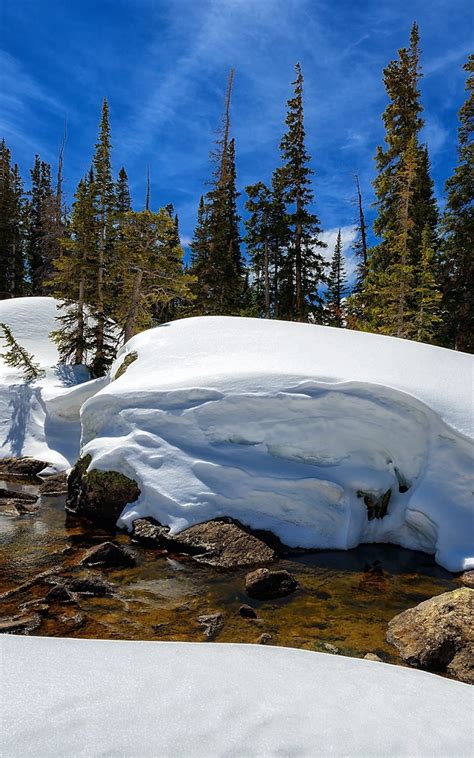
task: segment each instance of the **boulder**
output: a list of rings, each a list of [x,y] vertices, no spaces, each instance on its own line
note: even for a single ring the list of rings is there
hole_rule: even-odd
[[[266,645],[271,643],[272,639],[273,639],[271,634],[269,633],[262,633],[258,639],[257,643],[259,644]]]
[[[124,507],[129,503],[136,501],[140,495],[140,490],[136,482],[119,472],[111,471],[87,470],[91,462],[91,458],[88,454],[76,463],[67,480],[68,492],[66,503],[66,509],[75,515],[84,517],[91,521],[114,527]]]
[[[382,660],[377,654],[370,652],[368,652],[368,653],[364,655],[364,659],[376,662],[382,662]]]
[[[116,543],[110,542],[104,542],[89,549],[80,560],[80,565],[87,566],[99,566],[107,568],[126,567],[132,567],[136,565],[136,561],[133,555],[128,551]]]
[[[245,590],[250,597],[263,600],[287,596],[296,590],[298,586],[298,582],[293,578],[289,572],[285,570],[271,571],[266,568],[261,568],[247,574],[245,578]]]
[[[389,622],[386,638],[388,642],[396,647],[402,659],[410,665],[424,669],[439,672],[446,672],[461,681],[474,684],[474,667],[472,662],[474,658],[474,590],[463,587],[426,600],[415,607],[402,612]]]
[[[145,518],[136,520],[133,525],[132,539],[138,542],[163,548],[171,552],[190,554],[196,562],[220,568],[233,569],[240,567],[266,564],[275,560],[277,556],[275,550],[236,521],[225,518],[208,521],[188,528],[176,535],[170,535],[169,528],[161,525],[153,519]]]
[[[35,629],[41,624],[41,616],[35,612],[34,614],[10,617],[8,618],[0,619],[0,633],[13,634],[28,634]]]

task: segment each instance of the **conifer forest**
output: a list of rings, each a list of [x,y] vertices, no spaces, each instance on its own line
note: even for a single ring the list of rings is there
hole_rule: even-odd
[[[52,295],[64,304],[54,337],[63,361],[76,364],[87,363],[94,377],[105,373],[122,341],[153,325],[192,315],[234,315],[305,322],[390,335],[469,352],[473,352],[474,186],[474,55],[465,62],[466,98],[459,106],[458,163],[445,185],[442,210],[436,200],[428,150],[420,136],[424,121],[419,85],[422,74],[419,29],[414,23],[407,43],[382,71],[388,105],[382,115],[385,132],[384,145],[375,146],[375,220],[371,229],[366,222],[367,209],[356,167],[352,179],[357,232],[352,251],[358,262],[355,280],[348,282],[340,233],[334,249],[323,255],[322,227],[318,217],[317,162],[308,153],[304,113],[306,94],[303,69],[296,63],[281,131],[280,154],[274,156],[274,172],[249,186],[240,187],[235,167],[238,150],[231,119],[234,70],[230,70],[221,123],[216,135],[209,134],[210,153],[209,182],[197,204],[195,231],[186,256],[181,245],[178,213],[171,203],[158,209],[148,187],[146,198],[131,198],[126,167],[113,170],[113,132],[107,99],[103,100],[96,145],[91,149],[90,166],[70,199],[63,190],[68,168],[67,151],[62,144],[54,167],[35,154],[29,176],[22,176],[5,140],[0,144],[0,299]]]

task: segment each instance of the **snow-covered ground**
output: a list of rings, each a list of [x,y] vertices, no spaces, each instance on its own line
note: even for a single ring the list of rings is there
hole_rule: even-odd
[[[472,483],[472,356],[394,338],[303,324],[225,317],[183,319],[139,334],[122,349],[111,372],[112,377],[131,352],[139,354],[125,373],[88,400],[82,408],[83,452],[92,455],[91,468],[119,470],[137,481],[142,493],[138,501],[126,507],[119,522],[129,527],[138,516],[153,516],[176,531],[220,515],[232,516],[255,528],[272,529],[287,545],[347,549],[363,542],[390,542],[435,553],[440,564],[453,571],[474,566]],[[387,516],[369,521],[362,493],[376,499],[391,489]]]
[[[89,380],[89,373],[84,366],[58,366],[58,354],[55,344],[49,336],[52,331],[58,329],[56,318],[58,314],[57,303],[52,297],[29,297],[0,301],[0,320],[10,327],[16,340],[30,353],[45,372],[45,376],[32,383],[25,384],[20,370],[8,367],[0,355],[0,456],[31,456],[48,462],[58,469],[68,468],[77,459],[80,436],[79,411],[81,404],[103,385],[105,381],[83,384],[80,390],[75,386]],[[0,332],[1,352],[5,352],[3,333]]]
[[[65,758],[111,756],[125,758],[241,758],[341,756],[391,758],[398,756],[428,758],[460,758],[473,755],[474,745],[471,725],[474,688],[464,684],[443,679],[435,675],[380,663],[292,649],[230,644],[130,642],[2,636],[0,640],[2,659],[2,735],[0,743],[2,758]]]

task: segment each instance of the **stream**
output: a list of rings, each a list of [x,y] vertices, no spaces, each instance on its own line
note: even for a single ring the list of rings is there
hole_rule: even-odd
[[[278,561],[271,568],[288,570],[299,582],[300,588],[292,595],[277,600],[261,601],[251,599],[244,593],[244,577],[248,570],[224,571],[197,564],[190,557],[166,554],[161,550],[144,547],[130,542],[128,535],[118,532],[113,539],[133,551],[138,565],[124,569],[86,569],[76,564],[87,548],[111,538],[110,533],[66,515],[63,497],[41,497],[37,512],[18,516],[0,513],[0,621],[31,611],[39,615],[35,627],[25,632],[38,635],[112,639],[206,641],[199,615],[224,613],[224,626],[216,638],[218,642],[257,643],[262,634],[271,635],[270,644],[362,657],[370,651],[385,661],[402,664],[395,649],[385,641],[387,623],[398,613],[432,596],[460,587],[453,575],[437,565],[431,555],[384,544],[362,545],[350,551],[323,551]],[[98,576],[113,585],[112,597],[79,597],[76,603],[43,602],[52,585],[52,575],[68,578]],[[38,485],[4,481],[0,487],[33,494],[38,492]],[[258,619],[242,618],[238,610],[243,603],[257,610]],[[22,590],[11,592],[25,583],[29,585]],[[51,572],[32,582],[42,572]]]

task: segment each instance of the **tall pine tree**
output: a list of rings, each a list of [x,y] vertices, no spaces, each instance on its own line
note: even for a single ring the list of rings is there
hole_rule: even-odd
[[[344,260],[341,234],[341,230],[339,229],[333,256],[331,262],[329,274],[327,278],[327,289],[325,295],[326,315],[326,322],[328,326],[343,327],[345,323],[345,309],[344,300],[348,291]]]
[[[443,324],[442,339],[447,346],[467,352],[474,352],[474,302],[473,293],[474,271],[474,138],[474,55],[470,55],[464,68],[468,75],[466,87],[468,94],[466,101],[459,111],[458,154],[458,164],[446,184],[447,202],[442,222],[442,228],[445,235],[441,263]]]
[[[313,172],[309,166],[310,157],[306,149],[303,102],[303,76],[300,65],[295,64],[296,78],[294,82],[294,96],[288,101],[286,123],[288,132],[283,136],[280,147],[284,164],[281,172],[284,199],[287,206],[287,220],[290,237],[290,245],[288,251],[286,265],[281,272],[280,281],[280,290],[285,287],[293,293],[292,302],[287,302],[281,315],[286,318],[304,321],[321,309],[321,299],[318,293],[319,286],[322,281],[325,264],[322,256],[316,248],[326,246],[318,237],[321,231],[318,218],[309,210],[314,200],[310,179]]]
[[[26,210],[23,186],[17,165],[12,166],[10,152],[4,140],[0,144],[0,299],[4,299],[24,295],[26,290],[25,273]]]

